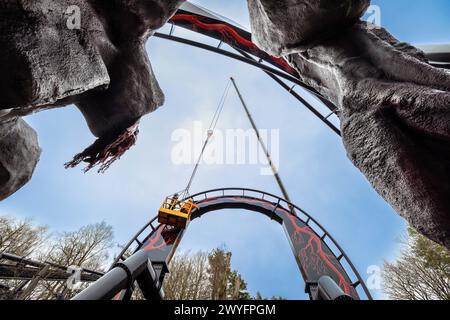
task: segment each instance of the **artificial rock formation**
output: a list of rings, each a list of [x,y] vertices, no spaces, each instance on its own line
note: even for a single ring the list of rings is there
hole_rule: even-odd
[[[254,42],[263,50],[272,55],[279,56],[304,50],[310,48],[325,38],[333,36],[345,27],[350,26],[357,22],[362,15],[369,6],[370,0],[285,0],[281,1],[273,0],[248,0],[248,4],[251,21],[252,33],[254,37]]]
[[[81,0],[71,1],[66,0],[56,1],[36,0],[38,1],[10,0],[0,8],[0,45],[1,49],[0,62],[0,69],[3,75],[8,73],[9,77],[1,77],[0,84],[0,109],[13,109],[11,116],[24,115],[53,107],[60,104],[64,105],[63,100],[95,88],[107,86],[110,81],[106,67],[94,42],[90,38],[95,31],[101,28],[101,24],[90,7]],[[70,17],[65,13],[71,5],[76,5],[81,11],[81,16],[85,19],[86,27],[80,30],[72,30],[67,27],[67,21]]]
[[[40,149],[38,145],[37,136],[34,130],[21,119],[15,118],[0,124],[0,201],[8,197],[27,183],[31,178],[40,156]]]
[[[92,90],[84,95],[75,103],[83,114],[93,134],[99,138],[94,144],[78,155],[67,166],[73,167],[83,161],[90,163],[87,170],[100,163],[100,171],[106,170],[111,163],[131,147],[136,141],[138,130],[138,122],[141,117],[157,109],[164,101],[164,96],[155,77],[145,50],[145,43],[155,30],[161,27],[172,16],[183,1],[179,0],[166,1],[162,0],[143,1],[139,0],[98,0],[91,2],[97,16],[101,18],[101,24],[105,32],[96,35],[95,40],[105,63],[111,79],[108,90]]]
[[[74,166],[83,161],[88,163],[88,169],[100,164],[100,170],[104,170],[134,144],[137,136],[139,119],[163,104],[164,96],[156,80],[144,47],[146,40],[172,16],[184,0],[11,0],[0,0],[0,103],[0,126],[7,128],[14,120],[24,133],[8,136],[6,141],[0,141],[0,149],[3,143],[8,146],[16,139],[25,147],[16,153],[23,156],[23,160],[30,160],[25,167],[22,161],[7,162],[8,167],[1,167],[0,199],[14,192],[26,181],[37,162],[36,152],[26,153],[37,146],[36,138],[18,117],[44,110],[74,104],[81,110],[92,132],[98,139],[94,144],[78,155],[66,166]],[[23,170],[23,175],[17,178],[18,183],[10,181],[8,185],[3,183],[7,176]]]
[[[295,44],[304,42],[305,36],[301,29],[290,32],[292,21],[308,21],[317,16],[317,3],[336,3],[341,1],[319,1],[315,0],[293,1],[299,8],[288,12],[274,5],[281,1],[269,0],[249,0],[250,12],[257,12],[262,7],[266,10],[266,14],[252,15],[253,32],[258,42],[274,53],[292,53],[284,57],[299,73],[305,82],[315,88],[337,106],[344,144],[350,159],[368,179],[377,191],[413,226],[429,238],[450,248],[450,71],[432,67],[427,62],[422,51],[399,41],[382,28],[362,22],[347,26],[347,15],[341,15],[342,22],[329,25],[329,32],[320,27],[310,29],[307,34],[330,35],[309,39],[315,45],[303,47]],[[349,8],[356,8],[355,15],[366,1],[353,0],[344,2],[350,3]],[[275,25],[270,18],[286,15],[285,22],[278,18]],[[331,21],[337,17],[329,12]]]
[[[420,232],[450,248],[450,170],[449,166],[450,148],[450,72],[431,67],[420,51],[395,39],[386,31],[359,21],[370,0],[248,0],[252,28],[256,44],[269,53],[284,57],[299,73],[303,80],[336,104],[341,121],[343,140],[349,157],[384,198]],[[139,118],[162,105],[164,97],[154,75],[144,47],[146,40],[173,15],[184,0],[0,0],[0,200],[12,194],[30,178],[39,157],[36,135],[19,117],[32,113],[73,103],[80,109],[97,141],[67,164],[69,168],[84,161],[88,163],[87,170],[98,164],[103,171],[134,144],[137,137]],[[70,28],[68,23],[79,12],[80,28]]]

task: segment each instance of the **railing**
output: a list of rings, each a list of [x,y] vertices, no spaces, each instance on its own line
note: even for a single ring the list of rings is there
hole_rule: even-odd
[[[195,203],[197,198],[207,199],[218,193],[220,197],[237,197],[259,199],[269,202],[279,207],[292,208],[303,215],[305,219],[303,219],[298,215],[295,216],[312,229],[318,234],[322,234],[321,239],[328,245],[330,245],[326,242],[327,238],[339,252],[337,255],[334,251],[333,253],[339,262],[345,260],[356,279],[352,284],[355,289],[360,285],[368,299],[373,299],[362,278],[354,265],[346,253],[334,238],[317,220],[304,210],[296,205],[280,197],[273,194],[254,189],[242,188],[218,188],[195,194],[191,196]],[[261,197],[254,197],[259,194]]]
[[[367,298],[371,300],[372,296],[356,268],[346,253],[334,238],[317,220],[304,210],[296,205],[280,197],[273,194],[254,189],[244,188],[217,188],[195,194],[189,197],[196,203],[212,198],[225,197],[236,197],[262,200],[277,207],[288,208],[292,208],[291,212],[295,212],[295,216],[313,230],[321,237],[322,241],[330,247],[330,249],[337,260],[347,272],[350,277],[349,270],[353,276],[352,285],[356,290],[360,285]],[[155,217],[141,229],[125,247],[115,260],[114,265],[118,262],[126,259],[125,254],[135,242],[137,245],[134,251],[139,250],[146,239],[148,239],[156,229],[157,217]],[[350,270],[343,265],[341,261],[345,261]],[[144,235],[143,241],[138,239]],[[329,245],[331,241],[332,246]]]

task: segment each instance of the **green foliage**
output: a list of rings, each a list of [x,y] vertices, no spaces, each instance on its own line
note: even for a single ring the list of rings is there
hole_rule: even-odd
[[[21,256],[28,256],[40,262],[63,266],[76,266],[98,271],[105,270],[108,265],[108,252],[114,244],[112,227],[103,222],[82,227],[74,231],[50,234],[46,227],[36,225],[29,220],[23,220],[0,216],[0,253],[5,252]],[[192,300],[217,299],[228,300],[266,300],[259,292],[253,298],[248,291],[247,283],[238,271],[232,269],[232,253],[224,247],[220,247],[209,252],[187,253],[173,257],[170,267],[170,272],[164,282],[165,299]],[[32,281],[33,285],[20,288],[22,282],[14,280],[8,281],[0,281],[0,298],[45,300],[49,299],[70,298],[86,286],[86,284],[76,290],[67,290],[65,281],[48,281],[43,277],[38,281]],[[138,300],[144,298],[136,291],[133,297]],[[272,297],[271,300],[282,300],[282,297]]]
[[[247,290],[247,283],[237,271],[233,271],[229,274],[228,278],[228,282],[227,297],[231,300],[249,300],[252,298]]]
[[[450,300],[450,252],[445,248],[424,237],[412,228],[408,228],[408,240],[405,248],[398,259],[393,263],[385,263],[383,274],[385,291],[391,299],[404,300]]]
[[[209,280],[211,288],[211,300],[224,300],[227,298],[227,294],[229,283],[229,279],[231,272],[231,253],[222,248],[217,248],[210,253],[208,257],[209,265],[208,272]]]
[[[412,243],[411,244],[411,250],[414,255],[418,258],[423,260],[425,267],[445,270],[447,267],[447,272],[450,265],[450,252],[444,247],[432,241],[418,233],[417,231],[410,227],[408,229],[408,234]]]
[[[286,298],[279,296],[272,296],[270,299],[264,298],[263,297],[259,291],[258,291],[253,299],[254,300],[266,300],[264,301],[271,300],[275,301],[278,300],[287,300]]]
[[[168,299],[195,300],[199,299],[216,300],[263,300],[262,296],[258,292],[255,298],[249,294],[246,282],[240,273],[231,267],[232,253],[222,246],[207,253],[203,252],[199,252],[195,254],[186,253],[182,255],[176,255],[171,262],[170,273],[166,278],[164,284],[165,298]],[[281,300],[281,297],[273,297],[272,300]]]

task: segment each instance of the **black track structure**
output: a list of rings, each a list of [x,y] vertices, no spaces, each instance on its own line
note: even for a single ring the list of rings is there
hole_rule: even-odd
[[[352,262],[337,242],[313,217],[300,208],[284,199],[262,191],[242,188],[222,188],[199,193],[192,197],[199,208],[193,214],[193,220],[207,213],[225,209],[249,210],[261,213],[282,226],[286,233],[302,277],[306,285],[305,291],[309,294],[310,299],[338,299],[342,298],[359,299],[372,299],[370,293]],[[338,108],[313,88],[305,84],[298,73],[283,59],[271,56],[259,49],[251,40],[251,33],[231,20],[186,1],[169,22],[170,29],[168,33],[158,32],[153,35],[160,38],[195,47],[219,54],[256,67],[263,71],[296,99],[336,134],[340,136],[340,131],[330,118],[338,116]],[[108,273],[74,298],[76,300],[114,299],[119,300],[129,299],[136,288],[140,289],[146,299],[164,299],[162,285],[171,259],[187,229],[178,229],[158,223],[156,217],[149,222],[133,237],[120,254]],[[431,65],[443,68],[450,68],[450,48],[437,46],[424,48]],[[213,46],[186,38],[174,35],[175,27],[181,27],[217,40],[219,45]],[[318,105],[324,105],[328,111],[325,113],[319,110]],[[222,44],[226,44],[236,52],[224,49]],[[134,252],[129,258],[125,255],[129,252]],[[334,122],[340,122],[337,117]]]
[[[275,81],[284,88],[334,132],[340,136],[340,130],[328,119],[336,113],[337,109],[335,105],[324,97],[313,88],[307,85],[301,80],[299,75],[284,59],[271,56],[258,48],[251,40],[251,34],[237,23],[218,14],[201,7],[186,1],[168,23],[172,26],[167,34],[158,32],[153,35],[160,38],[195,47],[215,53],[220,54],[256,67],[264,71]],[[178,26],[196,32],[219,41],[216,47],[174,35],[175,29]],[[323,115],[314,105],[317,103],[325,105],[329,112]],[[223,44],[227,44],[238,53],[234,53],[222,48]],[[297,93],[294,89],[297,87],[301,88],[302,93]],[[292,85],[289,86],[280,79],[288,80]],[[307,93],[312,99],[305,98]]]
[[[0,280],[5,280],[7,281],[0,285],[0,296],[4,299],[13,300],[24,299],[24,297],[33,296],[39,284],[43,282],[55,284],[68,281],[72,274],[68,272],[68,266],[64,266],[53,263],[36,261],[29,258],[3,252],[0,255]],[[87,269],[80,269],[78,281],[85,283],[89,283],[94,282],[103,276],[103,273]],[[66,299],[70,289],[66,286],[64,290],[59,293],[58,299]],[[8,283],[8,280],[14,280],[14,283]]]
[[[275,195],[254,189],[238,188],[221,188],[198,193],[190,197],[199,208],[192,213],[192,221],[208,213],[228,209],[247,210],[260,213],[282,226],[286,234],[296,261],[305,284],[305,290],[313,301],[324,297],[320,295],[321,283],[330,283],[335,284],[336,288],[330,290],[338,291],[337,298],[345,297],[351,299],[372,299],[370,293],[352,262],[338,243],[321,224],[305,211],[299,207]],[[109,271],[102,277],[81,293],[74,297],[75,300],[122,299],[129,299],[134,289],[139,287],[146,299],[155,299],[159,300],[164,298],[162,287],[165,275],[169,272],[169,264],[183,236],[188,229],[179,229],[158,223],[156,216],[140,230],[124,248]],[[125,256],[127,252],[135,252],[129,257]]]
[[[195,47],[228,57],[256,67],[262,70],[278,84],[282,87],[336,134],[340,135],[340,129],[330,119],[335,116],[335,122],[339,122],[337,107],[313,88],[305,84],[301,79],[301,75],[288,64],[284,59],[271,56],[257,47],[252,41],[252,34],[237,23],[216,13],[186,1],[169,22],[170,29],[168,33],[156,32],[154,36],[160,38]],[[431,45],[420,47],[426,54],[432,66],[450,69],[450,45]],[[183,37],[174,35],[175,29],[178,26],[217,40],[219,45],[213,46]],[[226,44],[238,53],[231,52],[223,48],[223,44]],[[317,105],[324,105],[329,112],[320,111]],[[292,84],[289,86],[285,81]],[[308,100],[307,96],[313,98]]]

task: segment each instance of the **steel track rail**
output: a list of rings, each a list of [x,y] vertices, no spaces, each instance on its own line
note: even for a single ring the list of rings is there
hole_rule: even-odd
[[[313,217],[303,209],[279,196],[259,190],[247,188],[217,188],[197,193],[189,197],[196,202],[207,200],[211,198],[224,197],[240,197],[242,198],[262,200],[272,203],[279,207],[292,208],[303,215],[305,219],[297,216],[297,218],[319,234],[324,242],[328,239],[339,252],[337,255],[333,252],[336,259],[340,262],[343,260],[347,263],[353,275],[356,279],[352,285],[355,289],[360,286],[369,300],[373,299],[364,281],[347,254],[332,235]],[[143,242],[150,237],[156,229],[153,225],[157,220],[156,216],[140,230],[122,251],[116,259],[113,265],[126,259],[123,255],[127,252],[131,245],[136,242],[138,245],[134,252],[137,252],[141,247]],[[150,226],[152,231],[145,234],[145,232]],[[144,235],[145,237],[143,241],[137,240]]]

